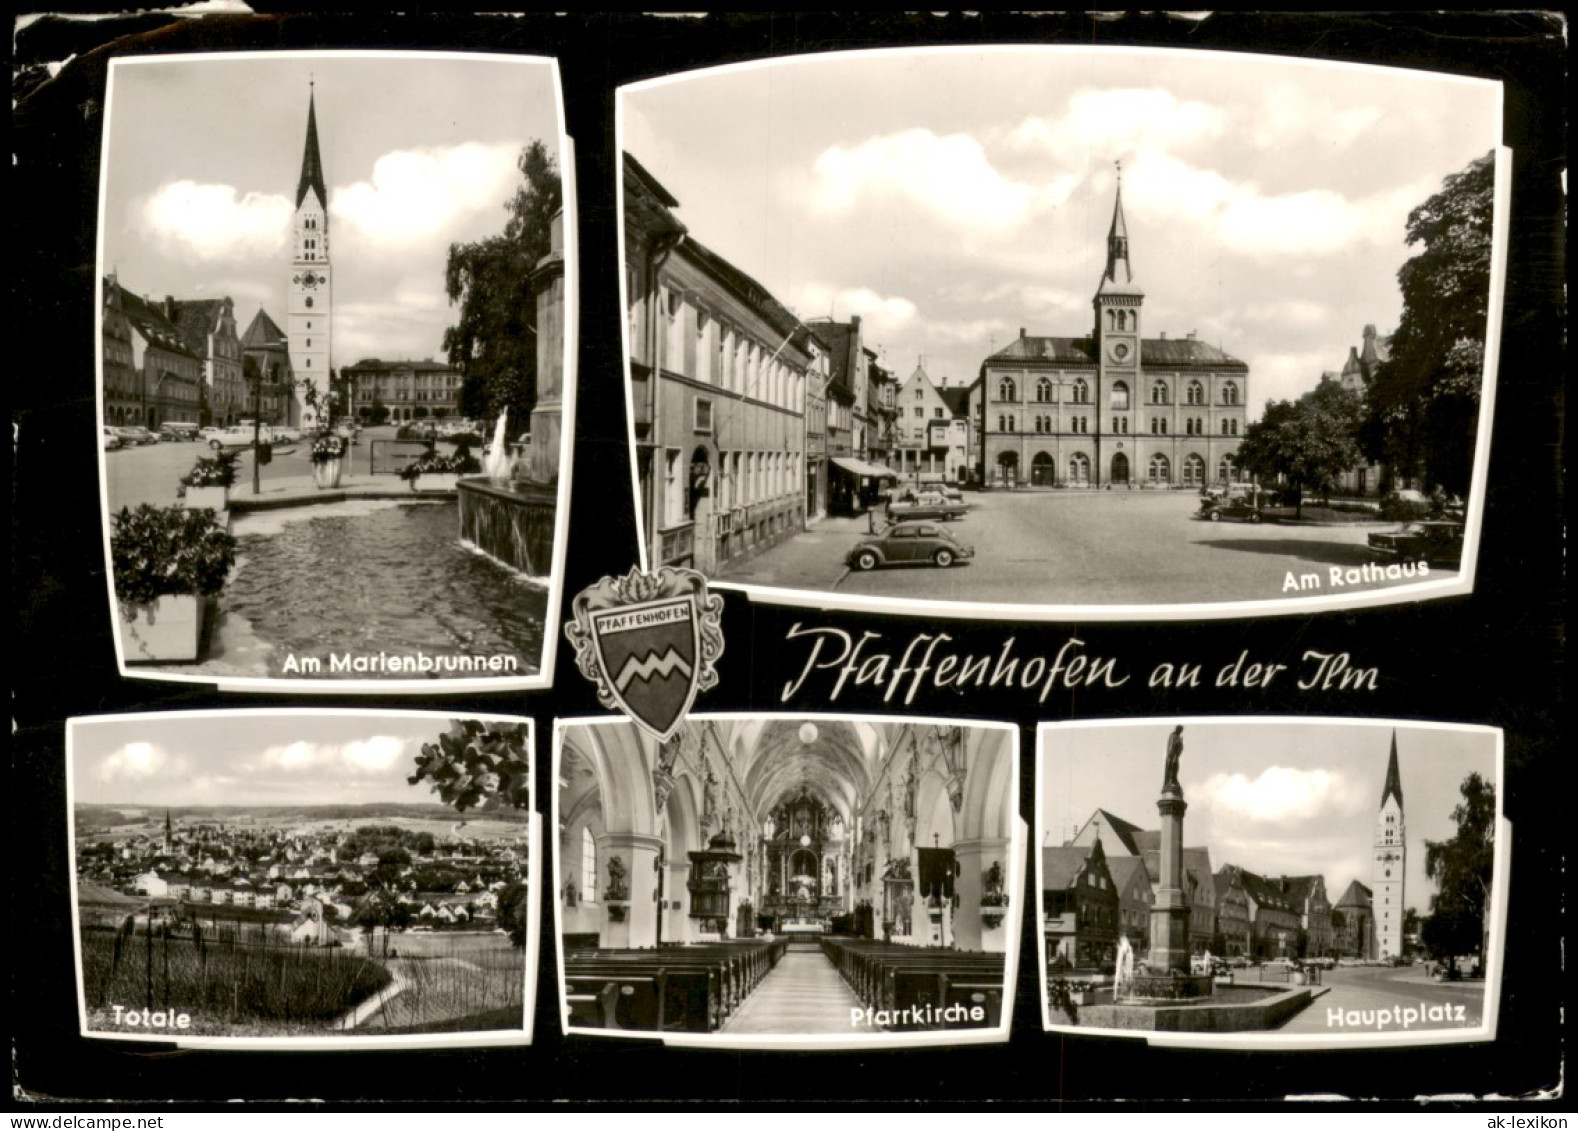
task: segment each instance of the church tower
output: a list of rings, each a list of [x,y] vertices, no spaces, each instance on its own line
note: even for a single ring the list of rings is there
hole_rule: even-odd
[[[305,148],[296,192],[292,236],[292,255],[287,292],[287,335],[291,365],[296,380],[310,383],[321,398],[328,391],[331,361],[332,277],[329,248],[329,221],[326,190],[316,122],[314,93],[310,93]],[[305,387],[298,385],[292,397],[290,423],[309,430],[318,426],[317,414],[304,402]]]
[[[1394,730],[1386,777],[1376,821],[1373,843],[1372,904],[1375,938],[1374,957],[1383,959],[1401,955],[1403,948],[1406,848],[1402,790],[1398,765],[1396,735]]]
[[[1107,483],[1128,483],[1139,469],[1131,465],[1133,443],[1120,438],[1129,435],[1138,403],[1141,356],[1141,309],[1145,291],[1134,282],[1122,198],[1121,167],[1119,163],[1114,210],[1107,240],[1106,266],[1093,301],[1095,316],[1093,350],[1099,371],[1093,397],[1098,438],[1111,437],[1105,476]],[[1103,457],[1099,446],[1096,459],[1100,463]]]

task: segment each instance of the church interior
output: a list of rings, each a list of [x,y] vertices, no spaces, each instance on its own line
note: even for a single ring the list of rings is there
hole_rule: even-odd
[[[1004,960],[1020,917],[1008,881],[1017,820],[1015,735],[1010,729],[910,721],[753,716],[690,718],[664,743],[622,719],[566,726],[558,760],[558,897],[566,1013],[572,1028],[702,1033],[826,1034],[998,1027],[1002,1020]]]

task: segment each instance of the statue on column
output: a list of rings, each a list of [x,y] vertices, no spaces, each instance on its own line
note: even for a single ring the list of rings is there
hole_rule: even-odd
[[[1181,787],[1178,777],[1181,758],[1183,752],[1182,725],[1177,725],[1167,741],[1163,791],[1175,790],[1181,792]]]
[[[675,783],[674,768],[684,746],[684,733],[680,732],[667,741],[659,744],[658,751],[658,763],[652,772],[655,808],[656,812],[662,813],[669,795]]]
[[[714,824],[717,814],[717,794],[718,780],[712,772],[709,764],[704,764],[703,807],[701,818],[701,825],[704,832],[710,832]]]
[[[627,871],[621,856],[615,855],[607,863],[608,883],[608,889],[605,895],[605,899],[615,901],[623,901],[629,899],[629,887],[626,879]]]

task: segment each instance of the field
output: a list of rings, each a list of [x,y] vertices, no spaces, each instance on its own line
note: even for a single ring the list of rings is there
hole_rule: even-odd
[[[300,946],[281,941],[279,933],[245,923],[239,938],[232,924],[225,931],[193,934],[165,933],[157,923],[150,937],[145,921],[126,932],[92,927],[82,931],[82,968],[89,1032],[132,1032],[116,1023],[113,1005],[128,1010],[174,1010],[191,1015],[191,1036],[239,1036],[368,1035],[519,1028],[524,1024],[524,953],[498,932],[445,932],[393,935],[388,957],[365,955],[345,947]],[[165,1036],[171,1034],[142,1030],[139,1035]]]
[[[525,953],[496,932],[451,932],[428,933],[395,935],[386,964],[401,992],[387,996],[358,1023],[357,1031],[368,1033],[472,1030],[521,1027],[524,1021]]]
[[[191,1015],[191,1035],[291,1035],[331,1031],[348,1009],[380,992],[393,981],[391,973],[376,962],[341,949],[209,939],[198,935],[173,935],[145,926],[130,932],[88,928],[81,935],[81,962],[89,1030],[104,1032],[126,1032],[114,1022],[113,1007],[179,1011]]]

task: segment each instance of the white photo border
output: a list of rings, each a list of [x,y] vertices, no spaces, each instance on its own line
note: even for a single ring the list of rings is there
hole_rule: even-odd
[[[891,1032],[869,1035],[830,1036],[825,1034],[728,1035],[724,1033],[667,1033],[637,1030],[613,1030],[571,1025],[565,978],[562,901],[554,894],[554,942],[558,960],[556,985],[562,1034],[569,1037],[622,1038],[658,1042],[670,1047],[748,1050],[839,1050],[1003,1044],[1009,1041],[1018,979],[1018,967],[1023,907],[1006,918],[1002,1012],[999,1025],[989,1029],[957,1029],[907,1033]],[[787,721],[938,725],[1007,733],[1012,764],[1011,833],[1007,854],[1009,862],[1008,891],[1025,899],[1025,850],[1030,836],[1019,810],[1021,755],[1020,728],[1015,724],[982,720],[934,717],[804,712],[719,712],[686,716],[686,723],[717,721]],[[618,716],[557,717],[554,722],[553,781],[560,779],[565,736],[568,729],[637,725]],[[557,830],[562,819],[556,787],[549,812],[551,827]],[[555,844],[555,885],[557,881],[557,848]]]
[[[1422,69],[1330,60],[1296,58],[1266,54],[1254,57],[1288,66],[1365,72],[1391,71],[1415,74],[1422,79],[1496,88],[1495,192],[1485,350],[1470,491],[1471,505],[1465,521],[1462,553],[1456,577],[1419,581],[1342,596],[1325,594],[1264,600],[1178,604],[1019,604],[846,595],[833,590],[798,589],[708,578],[710,586],[761,602],[789,607],[916,616],[945,616],[973,620],[1023,620],[1042,622],[1076,619],[1090,622],[1157,621],[1202,621],[1354,610],[1472,594],[1474,590],[1487,483],[1505,294],[1513,154],[1500,140],[1505,88],[1500,82]],[[1004,44],[936,47],[882,48],[790,55],[694,69],[618,86],[614,93],[614,132],[621,311],[629,313],[624,230],[624,123],[626,99],[645,90],[706,79],[724,73],[825,61],[830,57],[860,59],[962,55],[1041,55],[1051,59],[1090,55],[1137,55],[1244,58],[1241,52],[1187,48]],[[645,572],[652,569],[637,459],[629,317],[624,316],[621,327],[632,495],[640,565]]]
[[[1140,1039],[1155,1047],[1263,1051],[1389,1048],[1477,1043],[1496,1039],[1506,938],[1507,892],[1510,875],[1512,824],[1504,817],[1505,779],[1505,731],[1492,726],[1406,719],[1308,716],[1178,716],[1046,722],[1038,724],[1036,739],[1035,816],[1037,844],[1046,833],[1045,786],[1049,740],[1053,734],[1074,730],[1151,727],[1173,724],[1189,726],[1271,726],[1395,728],[1400,731],[1451,731],[1481,735],[1493,744],[1497,804],[1489,953],[1487,957],[1481,1024],[1472,1028],[1389,1032],[1290,1035],[1269,1031],[1179,1033],[1140,1029],[1118,1029],[1054,1023],[1046,996],[1047,964],[1044,944],[1045,914],[1041,898],[1043,871],[1039,850],[1034,864],[1038,969],[1037,991],[1043,1030],[1063,1035]]]
[[[66,794],[65,816],[71,926],[78,1033],[85,1038],[161,1045],[189,1049],[336,1051],[524,1046],[532,1044],[540,944],[540,882],[545,873],[542,863],[542,822],[536,806],[538,796],[535,765],[537,727],[532,717],[457,709],[451,711],[306,708],[243,708],[76,716],[67,719],[64,769]],[[525,724],[534,767],[529,786],[531,803],[527,811],[527,913],[521,1029],[448,1034],[402,1034],[383,1036],[230,1037],[210,1036],[181,1037],[91,1029],[88,1025],[81,947],[82,932],[78,897],[73,740],[79,730],[105,724],[148,723],[152,725],[196,718],[292,718],[366,719],[370,725],[383,718],[430,719],[438,732],[452,718]]]
[[[403,678],[342,680],[317,680],[263,676],[244,677],[155,671],[128,664],[112,567],[106,569],[110,622],[118,671],[123,678],[211,686],[223,691],[325,694],[398,694],[404,692],[455,694],[480,691],[544,690],[551,688],[558,655],[571,498],[578,377],[580,297],[579,220],[573,141],[567,131],[562,78],[557,58],[547,56],[411,50],[322,50],[201,53],[112,57],[108,71],[100,162],[94,284],[96,429],[104,425],[106,397],[103,348],[105,210],[110,172],[110,136],[117,69],[124,66],[275,61],[282,59],[398,59],[508,63],[547,68],[553,93],[558,163],[562,187],[564,271],[564,320],[562,412],[551,571],[545,585],[533,578],[528,583],[547,589],[538,671],[534,675],[452,679]],[[107,452],[98,444],[101,522],[106,566],[112,565]]]

